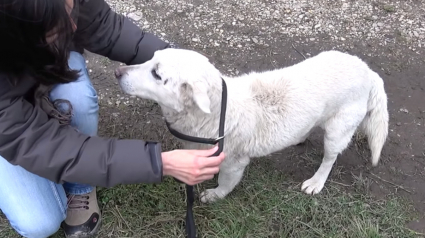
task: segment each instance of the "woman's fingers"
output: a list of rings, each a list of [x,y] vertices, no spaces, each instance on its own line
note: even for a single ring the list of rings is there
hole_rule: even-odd
[[[207,167],[213,167],[218,166],[221,164],[225,157],[225,155],[222,151],[218,156],[208,157],[198,157],[197,160],[198,160],[197,163],[201,169]]]
[[[199,176],[210,175],[214,175],[218,173],[219,171],[219,167],[217,166],[213,167],[208,167],[201,169],[201,175]]]
[[[195,169],[188,173],[182,174],[179,177],[183,178],[182,182],[183,181],[188,184],[191,185],[197,184],[202,182],[206,180],[209,180],[213,178],[215,174],[219,173],[219,166],[215,166],[213,167],[205,167],[201,169]]]
[[[190,150],[190,153],[197,156],[203,157],[207,157],[212,155],[218,150],[218,146],[214,146],[213,148],[205,150]]]

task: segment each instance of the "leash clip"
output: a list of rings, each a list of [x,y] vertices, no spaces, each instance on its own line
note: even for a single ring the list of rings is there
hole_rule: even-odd
[[[216,143],[224,139],[225,138],[224,134],[223,136],[221,136],[215,139],[215,141]]]

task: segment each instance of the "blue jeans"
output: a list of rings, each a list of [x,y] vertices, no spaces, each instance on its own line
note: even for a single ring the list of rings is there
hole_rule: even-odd
[[[14,166],[0,156],[0,209],[6,216],[10,222],[11,226],[22,236],[32,238],[45,238],[57,232],[62,222],[66,217],[67,203],[67,199],[66,194],[83,194],[91,192],[94,187],[86,185],[72,183],[58,184],[31,173],[19,166]],[[71,69],[81,70],[79,79],[72,83],[57,85],[51,92],[50,96],[51,100],[61,99],[65,99],[69,100],[73,107],[72,126],[76,127],[80,132],[93,136],[97,134],[98,124],[98,100],[96,92],[91,83],[86,66],[84,57],[80,54],[72,51],[68,62]],[[67,110],[68,104],[63,104],[61,110]]]

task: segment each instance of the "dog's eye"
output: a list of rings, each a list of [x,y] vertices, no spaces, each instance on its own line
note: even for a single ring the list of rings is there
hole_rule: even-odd
[[[156,80],[161,80],[161,77],[157,74],[155,70],[153,69],[151,72],[151,73]]]

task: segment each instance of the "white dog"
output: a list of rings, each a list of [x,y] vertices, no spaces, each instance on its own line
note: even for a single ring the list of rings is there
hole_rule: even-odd
[[[262,157],[290,146],[304,142],[314,128],[319,127],[325,131],[324,140],[324,156],[321,164],[314,176],[304,182],[300,188],[307,194],[316,194],[321,191],[339,154],[345,150],[359,126],[367,136],[372,156],[372,165],[376,167],[388,133],[388,124],[387,97],[382,79],[357,57],[335,51],[324,52],[290,67],[264,72],[255,72],[232,78],[223,75],[202,55],[193,51],[181,49],[166,49],[156,52],[153,58],[144,64],[120,67],[115,72],[122,90],[127,94],[155,101],[160,105],[164,116],[172,128],[184,134],[198,137],[217,138],[221,105],[222,77],[227,84],[228,94],[225,128],[224,150],[226,157],[220,168],[217,188],[204,191],[201,195],[201,202],[211,202],[224,197],[232,191],[241,179],[245,168],[253,157]],[[203,144],[184,142],[186,148],[199,149],[209,147]]]

